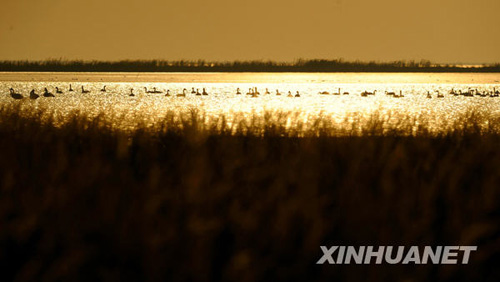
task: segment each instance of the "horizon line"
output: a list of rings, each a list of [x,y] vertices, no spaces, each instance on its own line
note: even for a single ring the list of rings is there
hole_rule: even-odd
[[[220,60],[198,59],[115,59],[111,60],[89,59],[77,59],[55,58],[48,58],[35,60],[25,59],[0,59],[0,63],[42,63],[46,62],[71,63],[121,63],[125,62],[130,63],[134,62],[139,63],[153,62],[174,63],[186,62],[187,63],[196,63],[217,64],[222,65],[226,64],[243,63],[247,64],[252,63],[269,63],[286,66],[290,66],[303,63],[321,62],[325,63],[352,64],[373,64],[377,65],[396,64],[412,64],[425,65],[428,67],[481,67],[496,66],[500,65],[500,62],[486,63],[439,63],[424,59],[416,60],[412,59],[386,60],[362,60],[358,59],[352,60],[347,60],[342,58],[332,59],[315,58],[309,59],[300,58],[292,60],[253,59]]]

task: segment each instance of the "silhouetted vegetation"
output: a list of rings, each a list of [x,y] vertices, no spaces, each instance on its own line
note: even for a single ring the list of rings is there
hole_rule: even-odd
[[[344,131],[338,136],[336,126],[324,118],[305,129],[298,124],[286,129],[279,113],[273,113],[259,123],[241,121],[230,125],[224,118],[206,123],[200,113],[193,111],[189,115],[167,114],[162,122],[151,128],[141,127],[127,134],[110,126],[103,117],[89,118],[77,112],[63,124],[56,124],[51,113],[21,111],[19,105],[11,104],[0,107],[0,280],[5,281],[120,281],[124,280],[139,281],[273,281],[277,280],[328,281],[499,281],[498,262],[500,251],[500,173],[500,130],[498,118],[470,112],[448,130],[435,134],[424,125],[417,126],[410,120],[389,129],[377,118],[352,132]],[[479,245],[468,265],[315,265],[321,254],[319,245]]]
[[[152,60],[97,61],[67,60],[23,61],[0,61],[0,71],[36,71],[107,72],[500,72],[500,64],[495,64],[472,67],[457,65],[444,65],[434,64],[429,61],[418,61],[370,62],[335,60],[305,60],[301,59],[293,62],[253,61],[211,62],[202,60],[194,61],[182,60],[178,61]]]

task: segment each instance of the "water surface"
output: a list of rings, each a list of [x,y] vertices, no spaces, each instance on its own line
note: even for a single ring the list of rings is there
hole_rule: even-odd
[[[388,122],[397,123],[399,119],[411,117],[424,120],[438,130],[444,124],[448,124],[471,109],[477,110],[493,115],[500,114],[500,98],[473,96],[475,97],[456,96],[448,94],[451,89],[465,91],[471,89],[489,93],[500,88],[500,74],[492,73],[483,74],[479,73],[0,73],[0,104],[22,103],[23,108],[27,111],[31,109],[46,109],[62,121],[71,113],[78,110],[91,117],[101,114],[112,120],[116,126],[131,128],[139,122],[150,125],[160,122],[167,112],[172,111],[181,113],[196,109],[205,114],[208,120],[223,115],[230,119],[235,116],[243,116],[249,118],[262,115],[267,111],[292,113],[293,118],[305,123],[313,122],[320,115],[340,123],[357,119],[363,123],[375,114],[384,117]],[[27,99],[30,90],[35,89],[40,95],[44,88],[55,94],[55,98],[40,98],[36,100]],[[11,87],[26,97],[22,100],[13,100],[8,92]],[[197,96],[190,93],[193,88],[201,91],[205,88],[209,96]],[[338,92],[340,88],[340,93],[349,92],[349,95],[319,95],[321,91]],[[401,93],[405,96],[400,99],[385,95],[386,91]],[[257,98],[245,94],[256,87],[260,94]],[[376,95],[363,97],[359,94],[364,91],[376,91]],[[144,87],[151,89],[155,88],[163,93],[146,93]],[[176,97],[184,88],[188,90],[187,97]],[[293,94],[300,93],[300,97],[286,97],[289,91]],[[92,92],[85,94],[81,93],[81,86]],[[446,95],[444,98],[436,98],[437,91]],[[61,95],[56,93],[55,86],[64,91]],[[135,97],[129,97],[130,89],[134,89]],[[73,86],[74,92],[68,92],[69,84]],[[240,88],[242,95],[236,95],[236,88]],[[164,97],[168,89],[172,96]],[[427,98],[427,92],[431,92],[432,98]],[[99,91],[106,85],[106,92]],[[276,90],[280,92],[282,96],[276,96]],[[265,96],[266,88],[271,94]]]

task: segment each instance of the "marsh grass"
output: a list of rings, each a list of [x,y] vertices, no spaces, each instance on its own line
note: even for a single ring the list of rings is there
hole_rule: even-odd
[[[388,126],[386,118],[373,115],[369,123],[358,123],[355,117],[341,126],[324,116],[308,124],[293,121],[294,113],[269,112],[262,116],[229,119],[223,116],[212,119],[195,110],[182,114],[166,113],[163,121],[153,125],[136,125],[133,130],[119,130],[103,115],[88,117],[76,112],[62,124],[49,111],[24,112],[18,105],[0,107],[0,274],[5,281],[60,280],[147,280],[151,281],[220,280],[259,281],[267,280],[426,281],[498,281],[500,277],[496,263],[499,257],[500,149],[499,119],[471,110],[439,133],[413,118],[401,119],[399,124]],[[470,265],[431,265],[412,266],[365,265],[315,265],[321,254],[319,245],[478,245],[480,250],[471,257]]]

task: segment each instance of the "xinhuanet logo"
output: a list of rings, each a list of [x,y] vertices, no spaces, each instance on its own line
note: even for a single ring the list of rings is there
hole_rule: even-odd
[[[315,264],[322,264],[326,263],[331,264],[380,264],[384,263],[391,264],[426,264],[430,263],[435,264],[468,264],[471,256],[472,252],[477,251],[477,246],[423,246],[425,247],[413,246],[408,247],[402,246],[361,246],[357,247],[353,246],[332,246],[328,248],[327,246],[320,246],[323,255]]]

